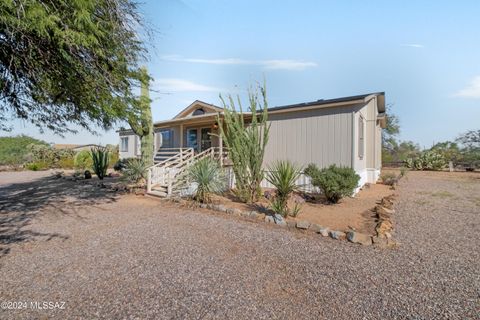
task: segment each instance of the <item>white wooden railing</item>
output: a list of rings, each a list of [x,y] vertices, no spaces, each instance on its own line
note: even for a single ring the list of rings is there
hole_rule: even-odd
[[[167,159],[152,166],[147,169],[147,192],[151,192],[152,188],[157,185],[166,186],[168,195],[172,195],[173,188],[177,181],[179,176],[181,176],[183,172],[195,162],[206,157],[210,157],[214,159],[218,159],[221,165],[224,164],[228,154],[225,148],[212,147],[195,155],[192,148],[182,148],[179,153]]]

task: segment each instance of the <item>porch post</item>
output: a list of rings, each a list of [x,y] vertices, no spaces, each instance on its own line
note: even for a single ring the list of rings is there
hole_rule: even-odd
[[[183,125],[181,122],[180,127],[180,148],[183,148],[184,144],[183,143],[184,134],[183,136]]]
[[[221,133],[218,135],[219,139],[219,153],[220,161],[220,165],[223,166],[223,139]]]

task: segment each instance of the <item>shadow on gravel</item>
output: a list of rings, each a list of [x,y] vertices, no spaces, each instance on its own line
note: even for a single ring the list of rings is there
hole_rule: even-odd
[[[81,213],[86,212],[101,204],[116,202],[118,195],[94,185],[49,176],[29,182],[0,186],[0,258],[8,254],[10,250],[10,246],[15,243],[30,241],[48,241],[56,237],[65,240],[69,237],[56,233],[45,233],[33,231],[27,228],[33,219],[40,216],[50,216],[57,217],[68,215],[83,220]]]

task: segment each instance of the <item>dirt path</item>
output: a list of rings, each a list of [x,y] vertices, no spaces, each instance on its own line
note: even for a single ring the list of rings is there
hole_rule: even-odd
[[[474,175],[411,172],[401,183],[395,217],[396,227],[395,237],[402,244],[396,250],[382,250],[354,245],[299,232],[294,232],[208,212],[183,209],[157,200],[132,196],[120,196],[98,189],[63,180],[35,177],[33,182],[6,185],[0,172],[0,228],[1,244],[4,250],[0,263],[0,301],[65,302],[64,309],[48,310],[0,310],[0,318],[7,319],[50,317],[61,319],[79,318],[212,319],[268,319],[272,318],[291,319],[392,319],[396,318],[435,319],[478,319],[480,280],[479,228],[480,222],[480,178]]]

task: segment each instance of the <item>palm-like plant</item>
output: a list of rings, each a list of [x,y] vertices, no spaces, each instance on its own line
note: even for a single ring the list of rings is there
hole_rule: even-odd
[[[91,150],[91,154],[93,165],[93,170],[100,180],[104,180],[103,179],[106,175],[109,164],[109,151],[107,148],[103,147],[93,147]]]
[[[194,197],[195,200],[203,203],[211,202],[211,194],[222,192],[225,187],[225,178],[218,162],[208,157],[196,161],[192,166],[188,168],[185,178],[189,181],[197,184],[197,188]]]
[[[272,209],[278,213],[285,217],[289,214],[288,204],[288,200],[291,194],[298,189],[296,182],[301,173],[301,168],[297,166],[289,161],[277,161],[270,167],[266,178],[277,190],[276,195],[272,201]],[[294,213],[298,213],[298,208],[295,208]]]
[[[146,180],[146,166],[143,160],[134,158],[125,162],[125,167],[123,171],[123,178],[129,182],[132,183],[138,183],[142,180]]]

